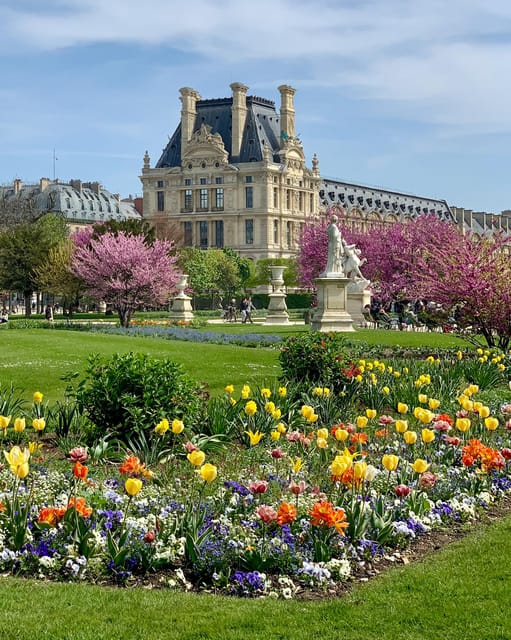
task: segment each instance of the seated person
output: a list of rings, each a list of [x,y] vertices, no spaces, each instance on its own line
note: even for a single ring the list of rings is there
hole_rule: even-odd
[[[4,307],[2,310],[0,317],[0,323],[7,323],[8,321],[8,312],[6,308]]]

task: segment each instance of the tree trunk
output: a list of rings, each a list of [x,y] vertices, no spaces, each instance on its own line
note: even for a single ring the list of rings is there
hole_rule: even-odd
[[[25,306],[25,316],[29,317],[30,315],[31,317],[31,305],[32,291],[26,291],[24,292]]]

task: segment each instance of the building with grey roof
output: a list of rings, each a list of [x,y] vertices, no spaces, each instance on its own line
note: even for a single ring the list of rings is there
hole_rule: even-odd
[[[0,196],[8,199],[23,198],[30,199],[41,212],[63,214],[65,218],[72,227],[76,227],[113,220],[122,221],[132,219],[140,219],[141,215],[136,209],[134,200],[128,199],[122,200],[119,195],[110,193],[97,182],[83,182],[79,180],[72,180],[68,183],[41,178],[38,184],[25,184],[19,179],[14,180],[13,185],[0,187]]]

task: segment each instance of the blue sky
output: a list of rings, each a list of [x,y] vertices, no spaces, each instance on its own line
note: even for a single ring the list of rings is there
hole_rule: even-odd
[[[19,177],[26,183],[54,177],[53,149],[56,153],[55,176],[64,181],[74,178],[100,181],[108,190],[123,196],[141,194],[140,172],[146,148],[154,165],[180,119],[179,87],[191,86],[205,99],[230,96],[229,84],[237,80],[247,85],[250,93],[280,102],[279,84],[295,86],[296,130],[302,140],[309,165],[315,152],[323,176],[448,200],[449,204],[477,210],[496,211],[511,208],[510,180],[511,136],[511,3],[506,0],[187,0],[0,0],[0,185]]]

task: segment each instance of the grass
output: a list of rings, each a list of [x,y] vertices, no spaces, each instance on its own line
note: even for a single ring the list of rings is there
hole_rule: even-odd
[[[36,389],[42,391],[46,400],[53,401],[62,398],[67,383],[60,378],[66,373],[82,371],[90,353],[97,353],[105,356],[132,351],[145,353],[154,357],[168,357],[181,364],[188,375],[195,380],[208,383],[212,394],[221,393],[225,385],[232,382],[237,384],[249,381],[269,382],[279,374],[278,350],[183,342],[169,340],[44,329],[10,329],[0,332],[2,358],[0,362],[0,383],[9,385],[11,380],[15,386],[27,390],[29,399]]]
[[[350,594],[342,598],[309,602],[297,601],[245,600],[213,596],[177,593],[166,590],[116,589],[86,585],[42,583],[10,578],[0,579],[0,600],[3,606],[0,621],[0,637],[5,640],[28,638],[78,640],[109,639],[252,640],[333,640],[339,638],[351,640],[499,640],[511,638],[511,611],[508,606],[511,566],[507,560],[511,555],[511,516],[490,526],[479,527],[467,538],[416,564],[397,567],[368,583],[356,585]]]

